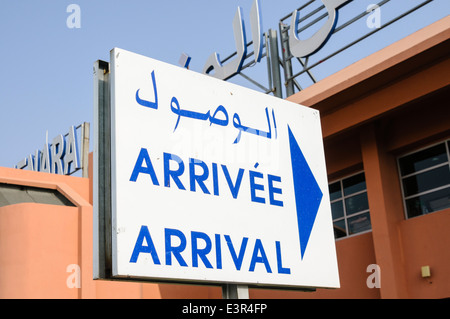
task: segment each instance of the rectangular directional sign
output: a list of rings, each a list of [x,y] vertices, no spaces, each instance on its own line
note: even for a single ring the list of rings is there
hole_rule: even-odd
[[[312,109],[175,66],[170,65],[120,49],[113,49],[111,53],[110,71],[111,101],[111,277],[141,280],[211,283],[229,283],[268,287],[315,288],[320,287],[339,288],[339,280],[319,112]]]

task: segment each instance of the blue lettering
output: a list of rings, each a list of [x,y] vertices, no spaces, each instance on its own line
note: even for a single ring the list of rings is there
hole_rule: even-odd
[[[191,234],[192,256],[192,263],[193,267],[198,267],[198,256],[201,259],[207,268],[213,268],[213,267],[209,261],[206,256],[211,250],[212,244],[210,239],[208,235],[204,233],[200,232],[196,232],[192,231]],[[197,241],[198,239],[202,239],[205,243],[206,244],[205,248],[201,249],[198,248],[198,244]]]
[[[220,234],[215,234],[215,238],[216,254],[216,268],[218,269],[222,269],[222,260],[221,249],[221,245]]]
[[[208,257],[213,249],[213,243],[215,246],[215,268],[219,270],[223,268],[222,259],[221,234],[214,234],[214,244],[209,235],[203,232],[191,231],[191,247],[192,267],[198,268],[201,261],[207,269],[213,269],[214,267]],[[180,266],[185,267],[189,266],[183,257],[182,254],[186,249],[188,243],[183,232],[177,229],[164,228],[165,252],[165,265],[172,266],[172,256],[174,256]],[[137,263],[140,253],[149,253],[155,265],[161,265],[155,246],[147,226],[141,226],[129,263]],[[264,264],[267,273],[272,273],[271,267],[262,242],[260,239],[256,239],[248,270],[250,272],[254,272],[257,263]],[[229,235],[223,235],[227,244],[233,262],[237,271],[241,271],[249,238],[243,236],[238,254]],[[281,247],[280,241],[275,241],[275,248],[278,274],[291,274],[291,269],[288,267],[283,267]]]
[[[170,187],[170,176],[176,184],[179,189],[185,190],[185,188],[181,182],[179,178],[179,176],[183,174],[184,172],[184,164],[180,157],[176,155],[168,153],[164,153],[164,183],[165,187]],[[178,169],[176,170],[170,170],[170,160],[174,161],[178,163]]]
[[[281,274],[289,274],[291,273],[290,268],[283,268],[282,264],[281,245],[279,241],[276,241],[276,247],[277,263],[278,273]]]
[[[258,178],[263,178],[263,174],[259,172],[253,171],[249,171],[250,180],[251,200],[252,201],[254,202],[265,203],[265,199],[261,197],[256,196],[256,190],[264,190],[264,186],[261,184],[256,184],[255,181],[255,177]]]
[[[211,163],[211,167],[206,163],[199,159],[189,158],[189,178],[189,189],[193,192],[197,192],[197,186],[199,186],[204,194],[211,195],[210,186],[207,186],[208,180],[212,179],[212,192],[215,196],[219,196],[219,170],[218,165],[222,166],[223,175],[226,181],[231,194],[234,199],[238,197],[243,178],[245,172],[245,168],[239,168],[235,180],[231,177],[230,172],[227,166],[223,164]],[[185,171],[185,165],[182,159],[178,156],[174,154],[163,152],[163,173],[165,187],[171,187],[171,182],[175,183],[178,189],[186,190],[181,178]],[[141,148],[130,177],[130,182],[136,182],[140,174],[148,174],[152,181],[153,185],[160,186],[156,173],[148,152],[147,148]],[[250,188],[251,201],[264,204],[266,203],[266,196],[264,196],[265,186],[263,173],[257,171],[249,170]],[[281,183],[281,177],[275,175],[267,174],[267,187],[268,197],[267,204],[283,207],[282,194],[282,186],[275,183]]]
[[[230,175],[226,166],[227,165],[221,165],[229,187],[233,197],[234,198],[236,199],[239,191],[243,175],[244,171],[244,169],[240,168],[234,186],[230,176]]]
[[[137,178],[140,173],[149,174],[152,180],[153,184],[159,186],[159,183],[157,178],[151,161],[148,153],[147,149],[143,148],[141,148],[139,155],[130,178],[130,181],[135,182],[136,182]],[[143,166],[144,161],[145,162],[145,166]]]
[[[282,189],[273,186],[273,181],[280,182],[281,182],[281,177],[268,174],[268,185],[269,197],[269,201],[271,205],[279,206],[283,207],[283,202],[274,198],[274,193],[277,194],[282,194]]]
[[[255,268],[256,263],[264,263],[266,270],[268,273],[272,273],[268,260],[263,247],[262,243],[260,239],[256,239],[255,245],[250,265],[249,271],[253,272]],[[261,256],[258,256],[259,251],[261,254]]]
[[[213,189],[214,195],[218,196],[219,194],[218,177],[218,170],[217,165],[216,163],[212,163],[212,167],[213,183]]]
[[[209,171],[207,166],[203,161],[195,159],[190,158],[189,161],[190,186],[190,190],[194,192],[196,191],[196,181],[200,187],[205,194],[210,194],[209,190],[207,188],[204,183],[204,181],[208,178],[209,174]],[[199,166],[203,169],[203,174],[201,175],[196,175],[195,172],[195,166]]]
[[[178,230],[174,229],[170,229],[166,228],[165,231],[165,247],[166,265],[172,265],[172,254],[174,255],[180,265],[186,267],[188,263],[186,263],[180,253],[185,250],[186,246],[186,238],[182,232]],[[171,236],[175,236],[179,238],[180,242],[179,246],[172,246]]]
[[[237,270],[240,270],[242,265],[244,255],[248,240],[248,238],[244,237],[241,244],[241,247],[239,252],[239,256],[237,256],[236,252],[232,243],[231,239],[229,235],[224,235],[226,241],[233,260]]]
[[[147,226],[141,226],[141,227],[132,255],[130,259],[130,263],[136,263],[140,253],[150,253],[152,257],[154,264],[156,264],[160,265],[160,261],[157,254],[154,244],[151,237]],[[144,238],[147,243],[147,246],[143,246]]]

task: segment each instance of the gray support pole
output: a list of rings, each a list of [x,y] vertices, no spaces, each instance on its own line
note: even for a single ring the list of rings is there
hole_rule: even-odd
[[[269,29],[268,33],[269,35],[269,48],[270,56],[271,70],[272,80],[274,95],[280,98],[283,96],[282,92],[282,88],[280,71],[279,62],[278,39],[276,30]]]
[[[249,291],[248,286],[244,285],[230,284],[226,284],[222,286],[222,293],[223,299],[249,299]]]
[[[86,122],[85,121],[82,125],[82,177],[84,178],[88,178],[89,166],[89,152],[90,132],[90,123]]]
[[[292,78],[292,72],[293,74],[292,68],[291,55],[288,41],[289,37],[288,32],[288,26],[280,22],[280,32],[281,42],[283,61],[283,65],[285,80],[286,92],[286,96],[288,97],[294,94],[294,84]]]
[[[96,121],[94,135],[94,171],[93,182],[94,204],[94,245],[98,246],[93,250],[98,252],[98,256],[94,256],[94,260],[96,259],[94,271],[94,278],[107,278],[111,276],[111,208],[111,195],[110,191],[111,179],[111,163],[110,159],[111,149],[111,119],[110,90],[109,63],[102,61],[97,61],[94,66],[94,118]]]

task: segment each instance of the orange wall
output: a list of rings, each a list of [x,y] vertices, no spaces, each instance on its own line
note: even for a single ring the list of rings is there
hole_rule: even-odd
[[[450,237],[449,233],[450,227],[450,208],[442,211],[406,220],[400,223],[399,230],[403,248],[403,255],[404,265],[407,282],[407,287],[410,298],[437,298],[450,297]],[[430,278],[422,278],[421,273],[421,267],[429,265],[432,273]]]
[[[78,208],[29,203],[8,206],[0,208],[0,298],[78,298],[78,289],[69,289],[66,284],[69,273],[66,272],[67,266],[74,264],[79,264],[80,258],[77,242],[78,234],[77,228],[78,216]]]
[[[24,203],[0,207],[0,298],[144,298],[221,298],[221,291],[220,287],[177,285],[93,280],[93,213],[91,200],[92,184],[89,179],[0,167],[0,183],[7,183],[54,189],[58,190],[72,201],[77,207],[70,207],[31,203]],[[74,270],[73,265],[80,266],[80,271]],[[79,280],[75,279],[75,273],[80,275]],[[79,288],[73,285],[79,282]]]
[[[447,17],[346,68],[292,96],[288,100],[320,110],[325,147],[326,162],[330,181],[360,170],[365,171],[372,228],[372,247],[376,263],[381,267],[381,287],[378,294],[382,298],[441,298],[450,297],[450,282],[442,269],[450,269],[448,242],[450,237],[440,225],[448,225],[448,210],[405,221],[402,196],[396,160],[400,154],[450,138],[450,118],[448,114],[448,98],[450,91],[450,60],[449,55],[450,17]],[[434,282],[424,289],[418,262],[427,264],[425,260],[434,260],[439,284]],[[357,281],[348,278],[356,287]],[[339,265],[343,262],[338,257]]]
[[[314,292],[304,292],[276,290],[254,289],[250,289],[250,298],[307,299],[324,299],[328,298],[339,299],[347,299],[354,298],[363,299],[380,298],[379,289],[375,288],[369,289],[366,284],[366,281],[371,272],[367,272],[367,267],[371,264],[375,264],[375,258],[373,249],[372,234],[370,232],[356,236],[342,239],[336,241],[336,248],[341,288],[337,289],[320,289]]]

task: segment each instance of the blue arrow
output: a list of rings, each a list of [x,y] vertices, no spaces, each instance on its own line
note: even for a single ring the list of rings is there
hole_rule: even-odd
[[[318,210],[323,196],[322,192],[292,132],[288,124],[290,149],[293,175],[294,189],[298,223],[300,247],[301,249],[301,258],[303,258],[309,239]]]

